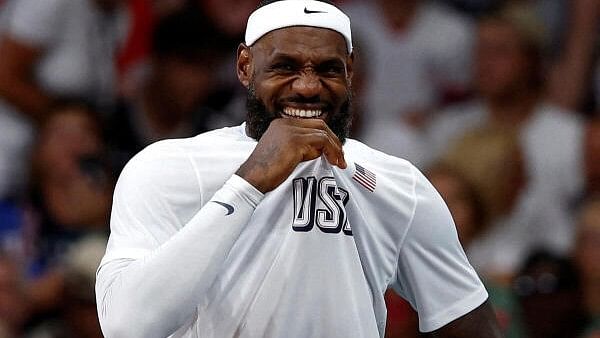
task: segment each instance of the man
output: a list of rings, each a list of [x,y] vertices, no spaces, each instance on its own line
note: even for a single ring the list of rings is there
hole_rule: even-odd
[[[119,172],[131,157],[148,145],[162,139],[188,137],[210,130],[210,121],[216,114],[210,103],[212,97],[224,92],[216,90],[214,83],[216,60],[226,49],[218,42],[223,39],[213,27],[204,23],[206,20],[197,7],[191,6],[176,11],[162,18],[157,22],[152,35],[152,44],[146,71],[147,75],[141,80],[139,90],[133,92],[130,97],[119,102],[116,112],[108,121],[106,128],[110,135],[107,139],[111,149],[112,159],[115,169]],[[202,40],[198,36],[206,36]]]
[[[248,117],[245,125],[208,132],[191,139],[158,142],[140,153],[126,166],[116,187],[109,245],[97,274],[97,296],[100,321],[106,337],[383,337],[386,314],[383,292],[391,285],[419,311],[421,329],[450,337],[498,337],[492,312],[486,301],[487,293],[462,252],[450,214],[437,193],[420,173],[407,162],[378,152],[345,137],[348,129],[353,55],[349,18],[332,4],[319,1],[267,1],[249,17],[245,43],[238,48],[237,75],[248,91]]]

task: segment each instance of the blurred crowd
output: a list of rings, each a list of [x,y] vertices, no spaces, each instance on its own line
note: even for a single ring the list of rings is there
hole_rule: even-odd
[[[353,137],[387,153],[406,158],[425,172],[448,204],[467,255],[485,283],[506,337],[600,338],[600,52],[600,0],[348,0],[336,2],[351,16],[356,51]],[[95,270],[103,254],[108,234],[111,199],[115,182],[126,161],[146,146],[161,139],[192,136],[208,130],[241,123],[245,117],[246,90],[237,82],[234,65],[236,47],[243,39],[246,19],[258,4],[257,0],[0,0],[0,338],[41,338],[102,337],[96,315],[94,291]],[[410,305],[389,292],[387,337],[417,337],[416,316]]]

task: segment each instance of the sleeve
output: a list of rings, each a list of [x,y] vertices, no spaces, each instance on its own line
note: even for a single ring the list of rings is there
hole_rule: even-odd
[[[65,19],[64,15],[68,14],[63,7],[66,2],[63,0],[17,0],[11,10],[8,25],[8,32],[12,37],[29,45],[36,47],[43,47],[51,43],[60,33],[60,29],[61,21]]]
[[[224,260],[263,197],[261,193],[240,177],[233,175],[187,222],[178,228],[175,208],[170,201],[182,201],[185,197],[175,188],[196,184],[197,179],[190,163],[156,159],[150,162],[139,155],[125,168],[116,187],[111,218],[111,234],[106,254],[101,263],[97,273],[96,290],[98,313],[103,332],[106,337],[167,337],[189,320],[217,275]],[[198,191],[198,201],[202,197]]]
[[[420,331],[429,332],[437,329],[475,309],[487,299],[487,293],[482,283],[468,261],[459,241],[451,215],[441,197],[424,176],[413,167],[415,175],[414,195],[416,200],[412,219],[400,249],[395,283],[392,285],[396,292],[408,300],[418,313]]]

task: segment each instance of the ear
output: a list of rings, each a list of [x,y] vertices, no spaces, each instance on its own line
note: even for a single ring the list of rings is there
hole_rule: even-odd
[[[346,74],[347,80],[350,84],[352,81],[352,79],[354,71],[353,65],[354,61],[354,51],[353,51],[347,56],[346,61]]]
[[[248,87],[250,83],[253,71],[252,68],[252,56],[250,52],[250,48],[243,43],[238,46],[237,53],[237,58],[236,69],[238,78],[244,87]]]

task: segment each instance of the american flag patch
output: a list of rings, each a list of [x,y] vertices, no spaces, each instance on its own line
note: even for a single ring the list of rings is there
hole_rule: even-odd
[[[363,186],[368,190],[372,192],[375,190],[376,184],[376,175],[372,172],[366,169],[359,164],[355,163],[355,167],[356,169],[352,177],[354,180]]]

